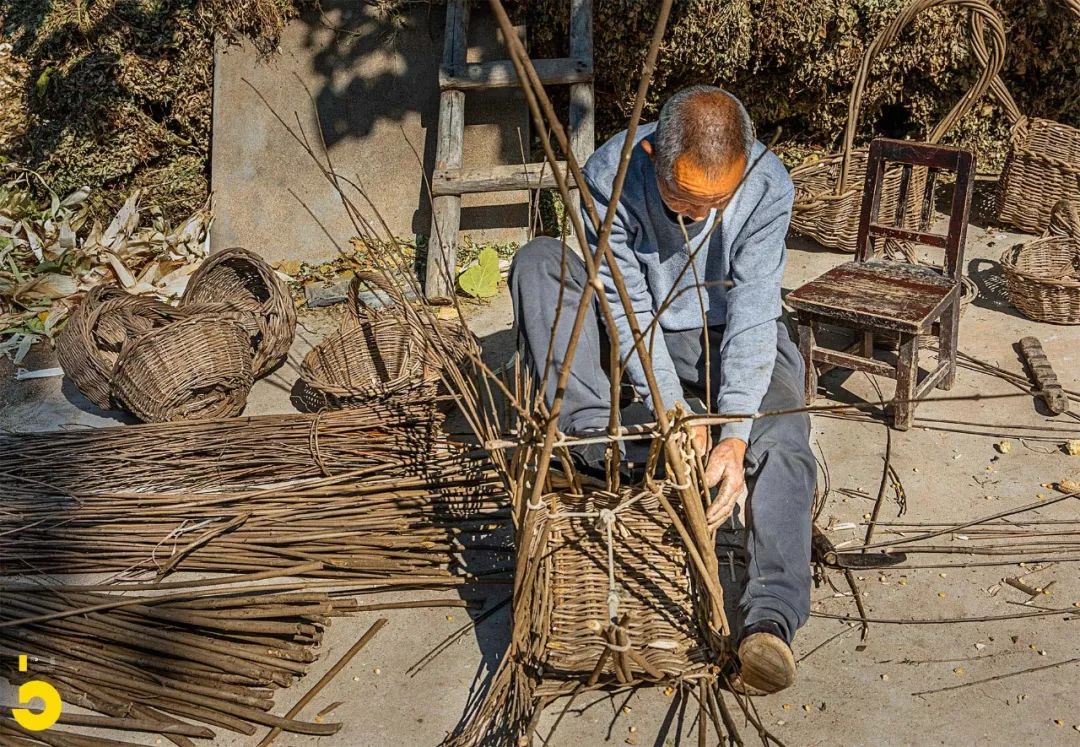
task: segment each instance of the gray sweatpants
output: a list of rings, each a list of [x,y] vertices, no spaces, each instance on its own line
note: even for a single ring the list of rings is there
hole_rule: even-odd
[[[755,420],[751,433],[745,460],[749,496],[746,523],[747,582],[738,606],[744,627],[764,619],[779,623],[789,641],[808,618],[810,597],[810,515],[816,480],[816,463],[809,444],[809,418],[804,412]],[[562,287],[562,306],[552,354],[555,372],[561,368],[582,288],[588,277],[583,260],[567,248],[564,279],[562,243],[550,237],[537,237],[518,250],[509,275],[517,329],[529,365],[538,379],[547,358]],[[568,434],[607,426],[610,401],[610,383],[603,369],[600,328],[595,307],[589,311],[573,360],[559,422],[559,428]],[[770,384],[761,406],[762,412],[802,408],[804,372],[802,361],[785,325],[779,319],[776,360]],[[662,333],[683,385],[705,395],[704,329]],[[709,329],[711,402],[720,384],[720,349],[723,327]],[[554,395],[556,374],[550,376],[546,394],[549,404]]]

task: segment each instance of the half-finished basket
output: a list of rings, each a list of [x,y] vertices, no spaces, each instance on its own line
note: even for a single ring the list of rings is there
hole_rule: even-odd
[[[267,263],[256,254],[241,248],[230,248],[214,254],[206,259],[190,279],[181,301],[181,307],[226,304],[237,314],[249,309],[258,314],[254,325],[249,321],[244,325],[254,332],[250,341],[254,353],[253,370],[256,378],[262,377],[286,358],[295,334],[296,320],[295,308],[287,288]]]
[[[249,334],[239,322],[209,314],[195,314],[167,326],[150,331],[125,345],[117,360],[112,376],[112,395],[114,400],[143,421],[159,422],[230,417],[241,414],[254,379]]]
[[[151,298],[131,295],[118,286],[101,284],[91,289],[69,318],[56,340],[57,356],[65,374],[84,396],[100,408],[111,409],[113,404],[110,392],[110,381],[119,355],[124,345],[150,330],[167,325],[187,315],[184,311]]]

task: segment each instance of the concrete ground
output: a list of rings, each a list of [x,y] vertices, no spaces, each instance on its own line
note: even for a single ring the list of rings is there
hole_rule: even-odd
[[[1068,609],[1080,602],[1080,578],[1073,563],[964,567],[955,564],[994,559],[964,555],[965,535],[956,532],[933,540],[958,554],[911,554],[907,568],[856,574],[869,616],[913,624],[872,624],[865,650],[860,650],[856,625],[814,616],[797,637],[793,650],[800,663],[799,681],[789,691],[754,701],[765,724],[787,745],[1080,744],[1080,716],[1075,689],[1080,653],[1080,623],[1067,614],[1008,621],[920,624],[934,619],[1009,615],[1044,607]],[[892,462],[903,485],[908,509],[902,521],[958,523],[1055,495],[1042,484],[1080,478],[1080,457],[1069,457],[1058,447],[1068,438],[1080,438],[1080,423],[1064,415],[1052,419],[1037,413],[1030,396],[1012,398],[923,403],[913,430],[893,433]],[[324,746],[433,745],[455,727],[471,695],[486,682],[504,649],[509,627],[505,608],[465,634],[416,672],[409,670],[470,618],[461,608],[388,612],[389,624],[301,715],[310,718],[334,701],[343,703],[324,718],[345,724],[336,737],[319,739],[282,734],[275,744]],[[1038,335],[1065,386],[1080,390],[1080,328],[1037,324],[1018,315],[1003,299],[997,256],[1018,237],[972,226],[966,265],[981,291],[961,321],[960,349],[1015,372],[1022,371],[1013,345],[1022,335]],[[626,744],[657,745],[692,744],[697,708],[657,689],[643,689],[629,696],[593,695],[575,701],[549,744],[556,745]],[[870,508],[881,477],[886,429],[878,422],[854,422],[814,416],[812,440],[830,474],[831,492],[821,517],[822,525],[859,524]],[[33,430],[79,425],[113,425],[121,419],[98,411],[58,379],[13,383],[10,364],[3,362],[0,420],[8,429]],[[374,621],[374,614],[334,621],[307,681],[278,695],[277,711],[283,713]],[[512,347],[510,308],[505,291],[494,302],[470,308],[470,322],[494,360],[505,359]],[[848,258],[794,238],[784,288],[791,289]],[[288,365],[255,386],[247,413],[289,412],[296,365]],[[973,429],[943,421],[979,422],[984,432],[996,425],[1057,427],[1052,440],[1012,440],[1007,455],[994,449],[999,437],[948,432],[937,428]],[[830,581],[812,591],[814,613],[854,615],[854,606],[842,577],[833,571]],[[847,402],[876,397],[868,377],[835,373],[822,379],[829,397]],[[1017,393],[1007,382],[963,369],[950,396]],[[303,317],[292,362],[332,323],[324,314]],[[1026,514],[1024,518],[1080,520],[1077,501],[1072,499]],[[1024,573],[1032,586],[1054,586],[1030,607],[1018,606],[1028,597],[1001,580]],[[490,607],[505,598],[506,590],[498,587],[469,592]],[[979,680],[1072,659],[1075,663],[979,684]],[[255,745],[263,734],[248,738],[222,732],[215,745]],[[545,737],[564,704],[551,705],[540,724]],[[861,537],[861,528],[831,531],[835,543]],[[49,352],[40,350],[29,363],[30,368],[51,365]],[[897,505],[887,500],[881,520],[896,521]],[[922,695],[918,692],[960,685],[967,687]],[[893,537],[881,526],[877,537]],[[889,397],[892,383],[880,383]]]

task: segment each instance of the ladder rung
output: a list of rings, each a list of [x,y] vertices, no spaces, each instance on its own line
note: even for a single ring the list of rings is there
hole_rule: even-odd
[[[458,66],[442,66],[439,76],[440,90],[451,89],[495,88],[516,86],[519,81],[511,60],[501,60],[484,63],[471,63]],[[588,82],[592,80],[593,74],[591,61],[571,58],[535,59],[533,64],[543,85],[556,85]]]
[[[434,196],[457,195],[471,193],[509,191],[529,189],[556,188],[556,182],[550,165],[543,162],[526,164],[496,166],[482,169],[436,170],[432,180],[432,189]],[[566,174],[566,163],[560,160],[558,167],[561,173]],[[569,186],[573,187],[573,178],[568,178]]]

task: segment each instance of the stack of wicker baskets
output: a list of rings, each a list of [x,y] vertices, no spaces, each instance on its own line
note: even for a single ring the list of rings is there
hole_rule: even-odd
[[[980,22],[974,27],[981,33],[978,42],[982,68],[971,88],[927,137],[928,142],[937,143],[973,106],[985,93],[1002,65],[1006,43],[1004,29],[1000,16],[985,0],[911,0],[879,34],[865,52],[853,83],[849,103],[848,119],[841,151],[792,169],[791,175],[796,191],[791,228],[827,247],[851,253],[855,251],[860,210],[867,160],[867,149],[854,147],[855,134],[870,66],[876,57],[883,52],[918,15],[932,8],[954,6],[966,10]],[[899,170],[886,172],[879,208],[879,215],[894,215],[900,201],[901,179]],[[919,200],[911,200],[903,216],[902,227],[918,228],[920,209]],[[927,174],[925,169],[914,169],[907,194],[921,195],[925,190]]]
[[[1080,206],[1080,202],[1058,201],[1052,209],[1047,230],[1041,238],[1009,248],[1003,254],[1000,261],[1006,281],[1006,289],[1011,303],[1025,315],[1034,320],[1058,324],[1080,324]]]
[[[304,385],[301,398],[305,407],[313,411],[343,408],[394,398],[407,399],[417,398],[445,404],[449,402],[443,380],[443,369],[449,357],[451,366],[463,364],[471,353],[479,350],[479,345],[471,333],[461,323],[439,320],[433,328],[420,329],[414,314],[409,314],[403,296],[386,279],[377,273],[364,272],[358,274],[350,286],[349,311],[341,325],[310,351],[302,363],[300,377]],[[362,292],[365,287],[375,290],[385,303],[377,309],[363,301]]]
[[[65,373],[85,396],[102,409],[125,409],[147,423],[236,416],[242,411],[254,379],[264,375],[284,359],[295,333],[295,312],[287,289],[263,260],[244,249],[228,249],[207,259],[191,279],[179,307],[132,295],[116,286],[97,286],[88,293],[57,339],[57,354]]]

